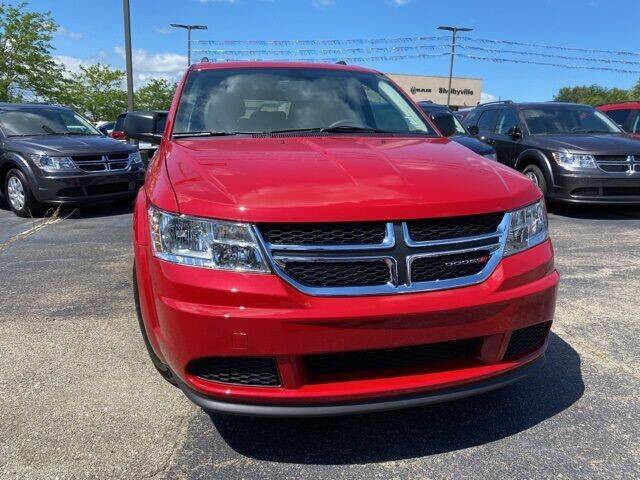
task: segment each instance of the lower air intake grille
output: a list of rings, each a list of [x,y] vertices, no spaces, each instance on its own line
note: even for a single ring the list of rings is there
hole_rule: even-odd
[[[286,263],[283,269],[289,276],[301,284],[310,287],[351,287],[385,285],[390,281],[390,268],[384,261],[362,261],[340,262],[298,262],[292,261]]]
[[[504,356],[504,359],[511,359],[520,356],[541,346],[544,341],[549,325],[549,323],[541,323],[531,326],[513,331],[511,338]]]
[[[497,232],[498,227],[504,216],[504,213],[493,213],[480,215],[426,219],[406,222],[411,239],[415,242],[435,241],[440,240],[481,235]]]
[[[489,253],[482,251],[475,251],[466,253],[442,256],[416,258],[411,265],[411,278],[412,282],[420,282],[442,280],[463,277],[476,274],[482,271],[489,259]]]
[[[253,386],[275,387],[281,385],[275,359],[268,357],[210,357],[198,359],[191,361],[186,371],[195,376],[207,380],[230,384]]]
[[[416,346],[364,351],[314,355],[306,356],[304,362],[308,374],[313,375],[347,374],[353,372],[376,371],[412,367],[419,367],[442,361],[467,359],[477,354],[481,344],[481,339],[470,339],[445,342]]]

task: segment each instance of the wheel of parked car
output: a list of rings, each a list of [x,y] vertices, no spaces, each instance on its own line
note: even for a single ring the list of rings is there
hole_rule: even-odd
[[[540,188],[545,196],[547,195],[547,185],[546,180],[542,171],[538,166],[534,165],[529,165],[521,172],[526,176],[535,184]]]
[[[42,211],[42,204],[34,198],[29,187],[29,184],[23,172],[17,169],[11,169],[8,173],[5,179],[5,197],[12,211],[17,215],[23,217],[36,216]]]

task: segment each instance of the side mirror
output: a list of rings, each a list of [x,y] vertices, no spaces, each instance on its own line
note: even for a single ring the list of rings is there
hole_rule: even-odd
[[[507,134],[509,136],[514,140],[518,140],[522,138],[522,133],[519,127],[520,126],[513,126],[508,129]]]
[[[442,114],[436,114],[431,117],[434,123],[442,135],[446,137],[450,137],[456,134],[456,129],[455,120],[452,114],[447,112]]]
[[[479,128],[475,125],[471,125],[467,127],[468,132],[473,136],[475,136],[479,134]]]
[[[160,144],[162,139],[162,132],[158,133],[159,128],[159,124],[163,123],[166,119],[166,113],[150,111],[136,111],[127,113],[124,124],[124,132],[126,137],[144,141],[153,144]]]

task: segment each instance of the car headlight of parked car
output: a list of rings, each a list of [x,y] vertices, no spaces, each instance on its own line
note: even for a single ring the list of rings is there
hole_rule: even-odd
[[[518,210],[512,211],[510,217],[509,231],[505,247],[504,256],[512,255],[537,245],[545,241],[548,237],[548,226],[546,210],[544,199]]]
[[[37,167],[47,172],[72,171],[77,170],[76,165],[70,157],[62,156],[53,156],[45,155],[31,154],[30,157]]]
[[[155,256],[166,261],[186,265],[216,269],[250,272],[269,272],[252,227],[248,224],[222,221],[171,214],[150,206],[148,212],[153,252]]]
[[[497,154],[494,152],[493,152],[483,155],[483,157],[484,157],[491,160],[497,161]]]
[[[141,155],[139,151],[136,151],[129,154],[128,158],[130,165],[140,165],[143,163],[142,160]]]
[[[553,152],[553,157],[559,166],[568,170],[590,170],[599,168],[593,155],[568,153],[562,152]]]

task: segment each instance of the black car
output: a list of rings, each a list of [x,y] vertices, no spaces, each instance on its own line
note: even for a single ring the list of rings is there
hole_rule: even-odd
[[[118,116],[113,129],[109,136],[117,140],[124,142],[128,140],[125,134],[124,129],[125,122],[128,112],[124,112]],[[138,148],[141,153],[142,160],[146,168],[158,149],[158,145],[148,142],[140,141],[138,144]],[[157,120],[155,133],[161,135],[164,131],[168,114],[168,110],[152,110],[148,112],[156,114]]]
[[[67,107],[38,104],[10,104],[0,103],[0,178],[1,192],[12,210],[19,216],[38,215],[46,204],[76,204],[90,201],[113,200],[117,199],[128,200],[133,198],[144,181],[144,171],[139,151],[134,147],[103,136],[90,122]]]
[[[548,199],[579,203],[640,203],[640,141],[621,130],[609,117],[589,106],[570,103],[551,102],[537,103],[516,103],[509,101],[500,101],[477,106],[466,118],[464,123],[469,131],[495,148],[499,162],[512,167],[526,175],[538,185]]]
[[[427,116],[431,119],[442,135],[448,137],[452,140],[468,148],[474,152],[489,159],[496,160],[496,153],[494,148],[475,138],[466,130],[459,120],[448,107],[430,102],[419,102],[418,104]]]

